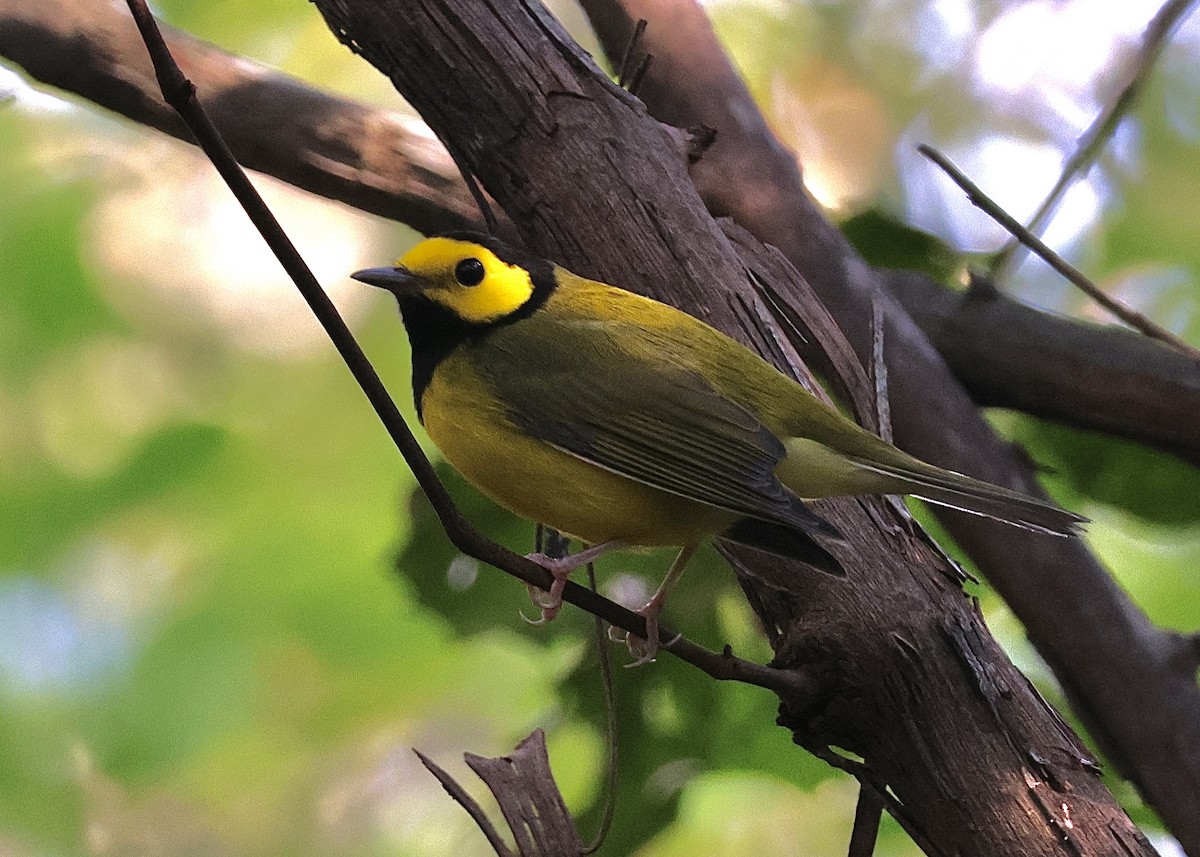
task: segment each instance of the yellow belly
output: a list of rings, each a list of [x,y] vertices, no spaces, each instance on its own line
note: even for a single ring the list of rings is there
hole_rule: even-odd
[[[483,493],[518,515],[550,526],[585,542],[595,544],[613,540],[640,546],[681,545],[694,543],[731,525],[737,518],[735,514],[658,490],[595,466],[540,441],[521,434],[488,396],[473,373],[451,356],[438,368],[423,397],[424,426],[447,460]]]

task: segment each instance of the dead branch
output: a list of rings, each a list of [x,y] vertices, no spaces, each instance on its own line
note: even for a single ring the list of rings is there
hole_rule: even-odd
[[[205,96],[205,101],[241,163],[302,188],[408,224],[426,234],[481,224],[477,211],[450,158],[422,124],[407,115],[357,104],[322,93],[258,64],[166,28],[166,40]],[[1193,463],[1200,460],[1200,431],[1186,430],[1186,420],[1200,413],[1200,374],[1183,367],[1167,349],[1142,351],[1118,331],[1075,322],[1024,308],[1022,330],[1047,331],[1041,347],[1056,345],[1065,362],[1082,369],[1066,380],[1040,362],[984,380],[978,367],[995,363],[1011,328],[989,318],[941,354],[977,400],[1120,435],[1181,455]],[[124,11],[118,3],[78,3],[73,0],[0,0],[0,54],[41,82],[77,94],[115,112],[186,140],[186,131],[160,97],[136,35],[116,24]],[[931,319],[913,294],[934,295],[941,306],[953,300],[954,294],[925,278],[893,293],[914,319]],[[1146,382],[1160,392],[1155,401],[1174,404],[1183,421],[1159,419],[1135,394]],[[1126,363],[1140,367],[1134,383],[1120,369]],[[831,260],[845,259],[846,247],[836,244]],[[931,326],[922,329],[936,344],[944,341]]]
[[[512,755],[496,758],[488,758],[469,753],[463,754],[468,766],[483,779],[496,799],[515,840],[519,857],[577,857],[586,852],[550,770],[544,732],[538,729],[519,743]],[[499,857],[514,857],[480,807],[452,777],[417,750],[419,760],[439,781],[454,800],[463,806],[483,832]]]
[[[938,516],[1012,607],[1102,749],[1139,788],[1191,854],[1200,850],[1200,717],[1200,692],[1193,674],[1180,671],[1171,659],[1171,635],[1153,626],[1080,540],[1044,544],[1010,536],[990,523],[939,510]],[[658,120],[684,126],[701,124],[718,129],[717,141],[691,172],[710,209],[729,213],[760,240],[778,246],[824,300],[865,366],[871,361],[873,311],[879,274],[868,268],[807,195],[794,159],[775,139],[719,45],[702,10],[691,0],[585,0],[584,4],[606,46],[621,45],[634,20],[650,21],[643,43],[656,54],[641,93]],[[890,400],[896,439],[900,447],[943,466],[1027,491],[1039,490],[1026,461],[991,429],[898,303],[882,301]],[[966,369],[975,372],[996,358],[977,340]]]
[[[784,709],[783,720],[806,745],[833,743],[855,750],[899,798],[891,810],[947,853],[1057,853],[1062,841],[1028,790],[1028,748],[1049,762],[1060,786],[1071,782],[1069,804],[1077,831],[1071,840],[1083,854],[1112,848],[1108,822],[1129,824],[1099,783],[1076,740],[1058,725],[995,646],[957,585],[957,575],[877,501],[858,499],[823,502],[819,508],[849,539],[850,582],[823,581],[748,551],[727,551],[738,567],[743,588],[768,629],[780,665],[837,661],[838,691],[817,711]],[[319,1],[318,6],[340,38],[386,73],[441,137],[461,148],[460,155],[521,231],[530,247],[584,274],[648,291],[691,310],[744,341],[770,344],[778,366],[794,368],[787,336],[763,326],[761,303],[745,270],[695,194],[673,141],[627,94],[610,83],[544,11],[523,2]],[[772,284],[778,294],[795,294],[794,281]],[[770,264],[766,256],[755,262],[759,277]],[[964,739],[971,752],[954,753]]]
[[[1102,291],[1090,279],[1055,252],[1028,229],[999,206],[942,153],[927,145],[919,145],[918,151],[942,169],[964,192],[971,203],[982,210],[1065,279],[1114,316],[1148,337],[1164,343],[1200,365],[1200,352],[1162,326]]]
[[[497,799],[503,814],[517,841],[522,857],[570,857],[582,853],[583,845],[551,773],[544,733],[539,729],[518,744],[515,752],[506,757],[488,758],[469,753],[464,756],[471,769],[483,779]]]

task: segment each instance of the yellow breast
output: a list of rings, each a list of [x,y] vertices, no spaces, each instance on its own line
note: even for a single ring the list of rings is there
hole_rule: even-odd
[[[679,497],[612,473],[519,432],[461,353],[454,353],[439,364],[423,396],[424,425],[428,433],[450,463],[482,492],[517,515],[546,524],[592,545],[612,540],[640,546],[681,545],[695,542],[734,523],[735,514]]]

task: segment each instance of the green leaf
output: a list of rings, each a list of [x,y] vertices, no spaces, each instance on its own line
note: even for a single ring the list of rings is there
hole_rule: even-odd
[[[869,264],[875,267],[924,273],[941,283],[951,283],[962,268],[962,258],[949,246],[933,235],[911,227],[879,209],[871,209],[843,221],[840,225],[842,232]]]

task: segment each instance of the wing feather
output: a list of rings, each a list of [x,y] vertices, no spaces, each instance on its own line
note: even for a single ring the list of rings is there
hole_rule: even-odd
[[[500,332],[475,346],[482,351],[475,364],[513,420],[525,432],[583,460],[658,489],[730,511],[805,531],[837,535],[832,526],[808,510],[775,476],[775,469],[787,453],[784,444],[750,411],[720,394],[699,374],[665,360],[658,365],[624,357],[608,335],[593,325],[580,325],[567,336],[529,338],[534,331],[523,330],[518,342]],[[537,356],[521,352],[537,347]]]

